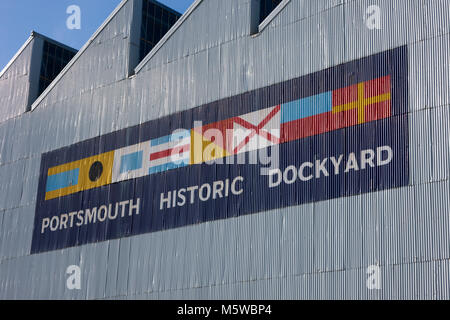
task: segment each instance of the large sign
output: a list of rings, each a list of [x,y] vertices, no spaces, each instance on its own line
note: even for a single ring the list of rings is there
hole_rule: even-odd
[[[402,47],[299,78],[222,100],[57,150],[42,155],[33,238],[31,252],[36,253],[128,236],[171,229],[215,220],[232,218],[273,209],[404,186],[409,184],[408,131],[408,70],[407,47]]]

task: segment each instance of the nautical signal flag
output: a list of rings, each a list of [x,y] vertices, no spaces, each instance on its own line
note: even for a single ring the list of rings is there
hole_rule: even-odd
[[[257,150],[283,143],[343,128],[390,117],[392,113],[391,98],[391,76],[385,76],[380,78],[289,102],[279,105],[187,130],[181,129],[170,135],[144,142],[92,157],[51,168],[48,171],[46,190],[46,200],[52,199],[112,183],[124,181],[194,164],[201,164],[234,155]]]
[[[150,141],[150,147],[149,160],[150,162],[148,174],[153,174],[189,165],[190,161],[191,147],[191,132],[188,130],[180,130],[172,134],[156,139]]]
[[[261,110],[254,112],[235,118],[233,130],[233,154],[237,154],[261,149],[281,143],[280,142],[280,128],[281,106],[279,105],[274,107]]]
[[[228,139],[226,135],[231,132],[233,123],[232,119],[229,119],[211,124],[205,126],[197,127],[191,130],[191,151],[190,164],[201,164],[201,163],[223,158],[231,155],[230,149],[227,145],[231,139]]]
[[[347,118],[350,123],[345,126],[360,124],[381,119],[386,118],[391,116],[391,93],[390,76],[360,83],[349,87],[333,91],[333,108],[332,112],[336,122],[346,117],[342,115],[348,114]],[[334,128],[340,128],[337,122]]]
[[[112,172],[114,157],[114,152],[108,152],[102,154],[54,167],[50,168],[48,171],[48,177],[46,185],[46,194],[45,199],[48,200],[60,197],[82,191],[110,184],[112,180]]]
[[[140,177],[148,175],[148,171],[150,163],[148,157],[150,150],[150,142],[145,142],[139,144],[119,149],[114,152],[114,162],[112,183],[123,181],[130,179],[134,179]]]
[[[195,128],[192,131],[191,164],[197,164],[214,160],[233,155],[265,148],[280,143],[280,132],[281,106],[275,106],[222,121]]]
[[[391,85],[390,76],[380,78],[361,83],[348,87],[328,92],[291,102],[282,105],[282,141],[287,142],[343,128],[381,119],[390,117],[392,112],[391,105]]]

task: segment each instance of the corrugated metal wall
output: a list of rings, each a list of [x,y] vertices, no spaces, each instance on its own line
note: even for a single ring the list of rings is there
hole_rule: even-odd
[[[20,115],[31,109],[31,104],[38,94],[39,80],[40,62],[44,40],[33,32],[30,37],[13,59],[13,61],[5,67],[0,76],[0,123]]]
[[[449,143],[450,5],[447,0],[372,1],[292,0],[261,34],[251,37],[249,0],[204,0],[165,44],[133,78],[127,78],[132,1],[128,1],[75,64],[35,110],[0,124],[0,298],[54,298],[77,299],[128,298],[172,299],[221,298],[351,298],[386,299],[407,298],[450,299]],[[41,154],[94,137],[227,97],[307,74],[407,44],[409,52],[410,185],[406,187],[276,210],[242,217],[34,255],[30,254]],[[73,264],[82,266],[82,289],[71,291],[66,288],[66,267]],[[382,30],[368,30],[363,19],[367,7],[375,4],[381,8]],[[370,265],[381,265],[381,290],[368,290],[366,268]]]

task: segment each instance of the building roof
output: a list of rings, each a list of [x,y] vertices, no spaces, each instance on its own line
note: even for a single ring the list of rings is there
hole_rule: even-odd
[[[34,38],[38,37],[46,41],[56,45],[65,49],[74,52],[75,52],[79,51],[75,49],[55,40],[48,37],[33,30],[27,40],[8,63],[2,70],[0,73],[0,77],[2,77],[10,67],[17,59],[23,51],[31,42]]]
[[[43,92],[33,103],[31,107],[31,112],[35,109],[68,71],[77,61],[95,40],[99,35],[108,25],[129,0],[122,0],[121,2],[84,45]],[[195,0],[187,10],[145,57],[134,69],[135,74],[139,73],[143,68],[176,32],[204,0]],[[27,41],[3,70],[0,74],[0,77],[4,73],[31,41],[35,35],[43,38],[46,40],[72,51],[76,51],[76,50],[54,40],[33,31],[31,36]],[[280,6],[263,22],[260,28],[263,29],[273,17],[277,15],[290,0],[284,0]],[[168,9],[173,11],[173,9],[168,8]],[[153,0],[151,1],[158,2]]]
[[[0,78],[2,77],[11,66],[17,59],[25,49],[32,41],[34,38],[33,31],[26,41],[13,57],[8,63],[2,70],[0,73]]]
[[[196,0],[187,10],[175,24],[164,36],[155,46],[150,52],[138,65],[135,69],[135,73],[139,73],[140,71],[146,64],[159,50],[184,22],[192,13],[199,5],[203,0]]]
[[[63,69],[48,87],[44,91],[33,103],[31,107],[31,111],[33,111],[47,95],[55,86],[64,75],[75,63],[79,58],[86,50],[89,46],[97,37],[101,32],[109,23],[116,15],[121,9],[129,0],[122,0],[121,2],[97,30],[86,43]]]
[[[105,28],[122,8],[129,0],[122,0],[122,1],[109,16],[74,57],[59,74],[54,80],[40,96],[34,102],[31,107],[32,112],[36,108],[70,68],[74,65],[79,58],[86,50],[90,45]],[[196,0],[181,17],[173,27],[166,34],[143,60],[135,69],[135,73],[139,72],[142,68],[151,58],[164,44],[176,31],[198,6],[203,0]]]

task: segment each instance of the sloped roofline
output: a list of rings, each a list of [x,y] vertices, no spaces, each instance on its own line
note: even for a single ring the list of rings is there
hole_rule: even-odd
[[[196,0],[187,10],[181,17],[164,36],[148,54],[138,65],[134,70],[135,74],[139,73],[143,68],[151,59],[164,45],[168,40],[177,30],[192,13],[200,4],[204,0]],[[287,4],[289,4],[290,0],[283,0],[278,6],[259,26],[258,32],[262,32],[265,27],[285,8]]]
[[[15,61],[22,53],[31,42],[34,38],[34,32],[32,32],[28,39],[26,41],[17,52],[4,68],[2,70],[0,73],[0,78],[2,77]]]
[[[199,5],[204,0],[196,0],[178,20],[172,27],[147,55],[138,65],[134,70],[135,74],[140,72],[143,68],[149,61],[163,46],[168,40],[178,29]]]
[[[55,86],[59,81],[74,64],[89,46],[110,22],[122,8],[129,0],[123,0],[91,37],[86,43],[70,61],[52,82],[44,91],[33,103],[31,107],[31,111],[37,108],[42,101]],[[187,10],[165,35],[150,52],[139,64],[135,69],[135,73],[139,72],[145,65],[168,40],[184,22],[198,6],[204,0],[196,0]]]
[[[76,52],[77,50],[66,45],[39,33],[33,30],[30,35],[28,39],[26,41],[11,59],[8,63],[2,70],[0,73],[0,77],[2,77],[15,61],[21,54],[25,49],[31,42],[35,37],[39,37],[45,40],[67,49],[70,51],[72,51]]]
[[[59,81],[75,63],[80,57],[87,49],[90,45],[110,22],[122,8],[129,0],[122,0],[121,2],[108,17],[91,37],[85,44],[78,52],[63,69],[58,75],[44,91],[33,103],[31,107],[31,111],[37,108],[37,107],[48,94],[55,86]]]
[[[32,31],[32,36],[38,37],[46,41],[56,45],[65,49],[69,51],[75,52],[79,51],[78,50],[69,46],[65,44],[48,37],[35,31]]]

